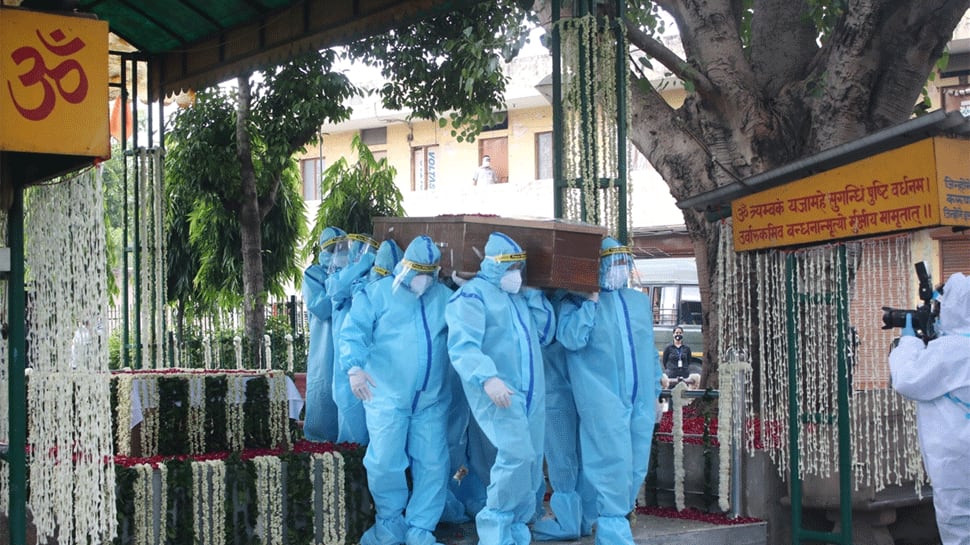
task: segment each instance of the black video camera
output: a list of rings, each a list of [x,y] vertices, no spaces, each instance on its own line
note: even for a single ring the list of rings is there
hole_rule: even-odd
[[[901,328],[905,327],[907,314],[912,314],[912,326],[917,336],[927,343],[937,337],[935,326],[936,319],[939,315],[939,305],[934,297],[934,290],[931,277],[924,262],[917,262],[915,267],[919,285],[919,297],[922,302],[916,309],[898,309],[887,307],[882,308],[883,312],[882,319],[884,325],[881,329]]]

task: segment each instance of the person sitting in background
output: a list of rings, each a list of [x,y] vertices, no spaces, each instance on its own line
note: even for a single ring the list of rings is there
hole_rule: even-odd
[[[673,342],[665,348],[662,359],[664,374],[662,378],[662,385],[664,389],[670,388],[682,381],[687,383],[689,388],[697,388],[700,384],[701,370],[699,365],[694,363],[690,347],[683,342],[684,331],[682,327],[678,325],[673,328]]]

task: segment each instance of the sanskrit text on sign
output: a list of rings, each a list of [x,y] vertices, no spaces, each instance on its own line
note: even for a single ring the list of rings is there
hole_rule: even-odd
[[[738,250],[787,246],[910,229],[939,224],[942,216],[959,224],[970,221],[970,172],[959,178],[939,171],[937,159],[952,152],[958,154],[967,152],[966,148],[951,147],[944,138],[937,150],[933,138],[919,142],[753,195],[736,200],[732,204],[735,244]],[[940,160],[946,167],[959,171],[965,168],[962,160],[952,163]]]

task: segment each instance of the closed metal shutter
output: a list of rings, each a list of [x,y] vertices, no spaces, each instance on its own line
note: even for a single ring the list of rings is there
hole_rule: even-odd
[[[945,282],[953,273],[960,272],[970,275],[970,240],[941,240],[940,243],[941,252],[942,276],[937,282],[941,283]]]

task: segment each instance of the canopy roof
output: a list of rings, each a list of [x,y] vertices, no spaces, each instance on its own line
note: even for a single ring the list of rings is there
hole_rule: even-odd
[[[152,98],[190,88],[199,88],[231,79],[243,71],[275,65],[307,51],[340,45],[433,15],[468,5],[477,0],[24,0],[20,7],[48,11],[55,8],[93,14],[109,23],[110,30],[146,55],[150,73],[150,93]]]

